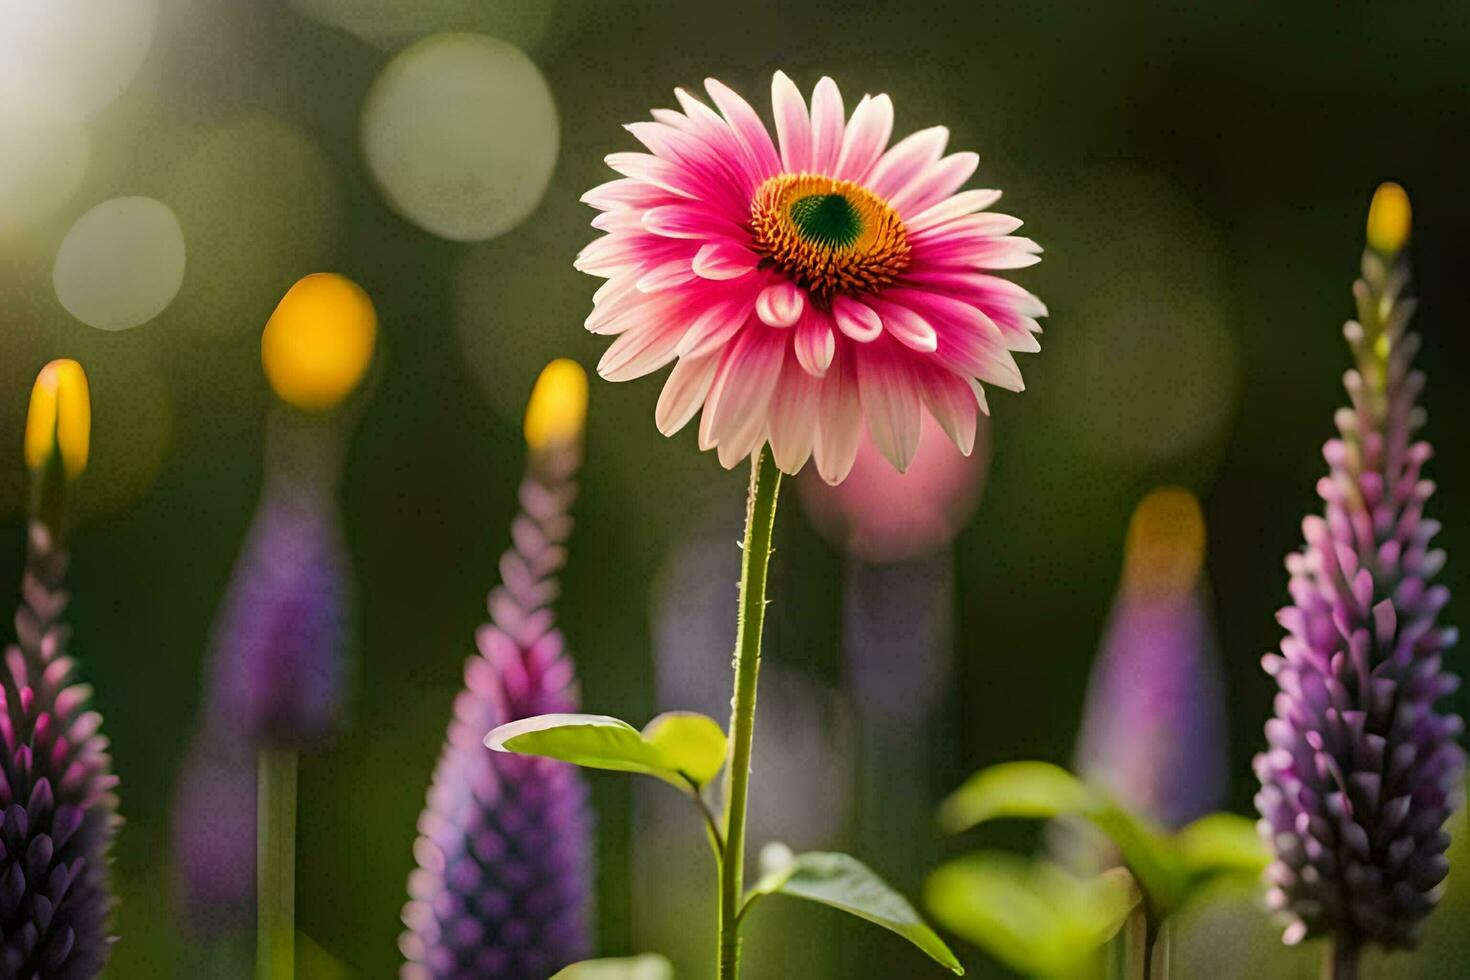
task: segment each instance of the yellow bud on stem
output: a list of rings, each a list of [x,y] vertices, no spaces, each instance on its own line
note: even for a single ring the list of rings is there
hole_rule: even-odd
[[[330,273],[315,273],[302,278],[289,289],[270,317],[261,339],[261,363],[273,391],[286,402],[304,411],[321,412],[336,407],[356,388],[369,368],[375,348],[378,320],[372,301],[357,284],[343,276]]]
[[[1407,242],[1411,230],[1412,210],[1409,198],[1403,187],[1393,182],[1385,182],[1378,187],[1371,201],[1367,222],[1366,235],[1369,246],[1376,251],[1388,255],[1396,254]]]
[[[43,469],[54,455],[58,455],[66,477],[73,480],[82,473],[87,464],[90,444],[91,416],[89,387],[86,375],[79,363],[69,358],[50,361],[40,372],[33,387],[26,423],[24,453],[27,466],[34,472]]]
[[[534,386],[524,417],[524,435],[530,449],[538,453],[554,445],[569,444],[580,440],[585,424],[588,399],[588,383],[585,370],[576,362],[565,357],[553,361],[544,368]]]
[[[1133,592],[1150,595],[1175,595],[1193,589],[1202,570],[1206,537],[1203,515],[1198,499],[1190,491],[1176,487],[1165,487],[1150,492],[1137,506],[1130,522],[1125,549],[1124,586]]]

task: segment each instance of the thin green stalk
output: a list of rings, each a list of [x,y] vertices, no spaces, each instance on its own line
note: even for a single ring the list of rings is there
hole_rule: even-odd
[[[1123,928],[1122,935],[1124,971],[1128,980],[1148,980],[1149,975],[1150,945],[1150,927],[1147,912],[1142,902],[1130,915]]]
[[[291,980],[294,974],[295,838],[297,783],[297,754],[294,748],[266,745],[259,751],[257,806],[257,942],[256,980]]]
[[[719,873],[719,980],[737,980],[739,973],[738,917],[742,893],[746,818],[762,632],[766,603],[766,580],[781,475],[769,451],[763,446],[752,459],[739,596],[739,613],[734,664],[735,680],[730,727],[730,755],[725,776],[727,784],[724,847]]]
[[[1324,980],[1357,980],[1359,973],[1358,969],[1360,945],[1355,936],[1349,930],[1345,930],[1339,935],[1328,939],[1325,944],[1324,958],[1322,974]]]
[[[1159,925],[1153,936],[1148,955],[1150,968],[1149,980],[1169,980],[1172,973],[1172,928],[1168,921]]]

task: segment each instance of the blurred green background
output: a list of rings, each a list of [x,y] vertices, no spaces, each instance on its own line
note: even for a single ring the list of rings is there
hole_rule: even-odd
[[[910,895],[938,857],[973,845],[942,842],[924,821],[889,839],[862,828],[890,787],[862,784],[875,752],[928,752],[927,786],[894,788],[921,814],[975,767],[1018,756],[1068,761],[1096,640],[1116,584],[1127,517],[1140,495],[1161,482],[1185,484],[1202,497],[1231,731],[1230,808],[1247,813],[1272,688],[1257,659],[1279,639],[1272,613],[1286,600],[1282,555],[1298,545],[1348,358],[1340,339],[1369,195],[1379,179],[1400,179],[1412,194],[1429,415],[1450,588],[1464,594],[1470,450],[1467,338],[1460,306],[1470,213],[1460,135],[1470,126],[1470,9],[1461,4],[673,3],[599,1],[108,0],[122,24],[73,56],[121,77],[120,98],[75,127],[41,127],[58,150],[17,183],[19,151],[0,170],[0,437],[16,449],[0,478],[0,595],[17,594],[25,488],[18,450],[29,382],[49,358],[78,357],[93,378],[95,454],[74,546],[75,644],[112,738],[127,824],[118,844],[118,976],[185,975],[188,943],[171,908],[168,820],[172,786],[197,712],[206,635],[259,489],[268,390],[259,370],[258,333],[285,288],[306,271],[342,271],[368,290],[381,313],[381,368],[353,444],[343,501],[358,592],[351,727],[301,764],[299,928],[350,975],[392,975],[415,818],[506,537],[523,456],[518,415],[538,369],[556,355],[594,366],[605,343],[581,330],[596,284],[570,266],[592,234],[579,194],[609,177],[602,155],[634,146],[621,126],[713,74],[765,109],[771,71],[784,68],[804,90],[830,73],[849,95],[888,91],[901,133],[941,122],[983,161],[975,185],[1005,188],[1003,204],[1047,250],[1043,264],[1016,276],[1051,306],[1041,354],[1024,359],[1025,395],[991,394],[994,455],[982,505],[954,544],[954,674],[928,745],[875,748],[847,732],[840,627],[844,562],[788,495],[779,523],[769,653],[809,696],[818,764],[839,774],[811,782],[806,844],[852,847]],[[732,618],[744,478],[697,451],[691,430],[665,441],[651,424],[658,380],[594,385],[578,528],[560,609],[590,709],[642,720],[663,706],[654,692],[655,596],[679,548],[694,549],[719,601],[679,612],[721,626]],[[530,55],[554,97],[561,146],[539,204],[528,134],[549,117],[502,119],[475,103],[457,106],[458,118],[529,169],[504,192],[535,211],[500,237],[473,245],[442,240],[405,221],[386,205],[359,152],[365,96],[394,51],[427,34],[466,28],[504,38]],[[600,951],[666,950],[694,977],[711,942],[710,876],[698,837],[682,872],[682,839],[634,846],[633,817],[666,818],[659,788],[598,774]],[[125,194],[158,198],[176,213],[188,254],[181,289],[159,317],[127,331],[103,332],[73,319],[58,299],[52,269],[67,229],[96,203]],[[938,971],[892,937],[831,913],[770,904],[755,921],[753,977],[936,977]],[[1227,954],[1275,940],[1266,923],[1249,917],[1200,930],[1196,955],[1231,976]],[[0,115],[0,156],[41,137],[34,123]],[[1428,955],[1398,968],[1445,977],[1454,936],[1438,936]],[[989,842],[1026,846],[1026,828],[997,828]],[[964,950],[976,976],[1002,975],[980,953]],[[706,670],[723,685],[723,653]]]

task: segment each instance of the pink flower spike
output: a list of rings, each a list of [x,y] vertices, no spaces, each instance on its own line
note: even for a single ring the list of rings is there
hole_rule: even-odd
[[[840,482],[851,469],[863,428],[896,467],[911,458],[925,414],[964,452],[974,444],[977,415],[988,410],[982,382],[1020,391],[1024,386],[1012,353],[1035,352],[1045,306],[1028,291],[989,271],[1021,268],[1039,261],[1040,246],[1017,234],[1018,219],[986,212],[1000,192],[963,189],[980,160],[970,151],[947,152],[948,129],[937,125],[892,142],[895,109],[887,95],[863,96],[848,116],[837,84],[824,76],[806,100],[793,80],[778,71],[770,81],[774,135],[747,101],[718,80],[706,81],[707,101],[676,89],[678,110],[660,109],[627,129],[648,151],[611,153],[606,162],[621,176],[586,193],[599,237],[581,251],[575,267],[608,281],[596,294],[587,329],[612,339],[599,367],[605,378],[623,381],[673,366],[654,416],[660,432],[675,433],[703,410],[698,443],[731,467],[769,441],[781,470],[794,474],[813,458],[824,481]]]

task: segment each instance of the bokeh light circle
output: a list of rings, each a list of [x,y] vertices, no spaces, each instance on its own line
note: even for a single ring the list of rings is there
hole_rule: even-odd
[[[376,79],[362,109],[361,138],[365,162],[391,208],[431,234],[455,241],[479,241],[504,233],[524,220],[538,205],[550,181],[559,146],[559,121],[550,89],[536,65],[516,47],[485,35],[439,34],[420,41],[397,55]]]
[[[0,115],[37,123],[75,123],[92,117],[116,101],[136,76],[152,44],[159,17],[159,0],[0,0],[0,109]]]
[[[179,222],[170,207],[150,197],[118,197],[101,203],[78,218],[60,244],[53,270],[53,282],[60,304],[79,321],[102,330],[124,330],[150,321],[171,304],[184,279],[186,245]]]

